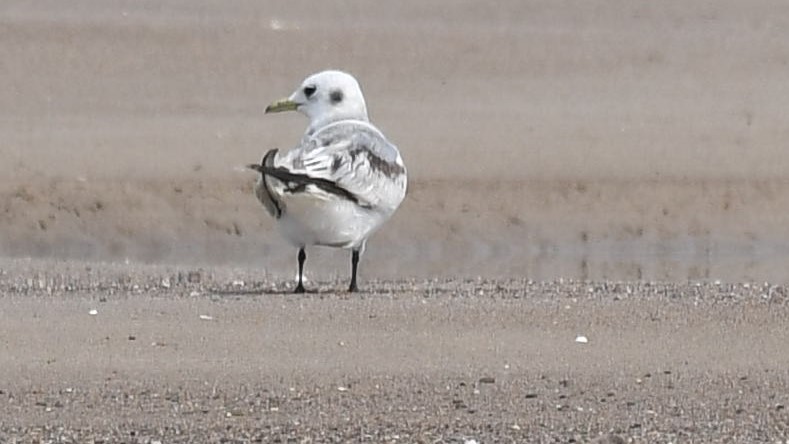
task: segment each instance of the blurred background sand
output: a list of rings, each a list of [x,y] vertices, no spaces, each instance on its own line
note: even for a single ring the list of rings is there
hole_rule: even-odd
[[[244,265],[278,276],[295,275],[295,251],[282,240],[250,192],[255,175],[240,168],[273,147],[287,149],[297,142],[307,122],[298,114],[263,116],[264,105],[291,92],[307,74],[327,68],[345,69],[360,78],[373,120],[399,147],[409,167],[411,185],[408,198],[392,222],[371,240],[361,271],[363,278],[450,276],[611,279],[789,280],[789,185],[788,118],[789,19],[781,1],[542,1],[393,3],[345,2],[168,0],[164,1],[79,0],[68,2],[52,1],[5,1],[0,8],[0,250],[1,256],[171,263]],[[307,263],[311,277],[347,275],[347,252],[315,249]]]

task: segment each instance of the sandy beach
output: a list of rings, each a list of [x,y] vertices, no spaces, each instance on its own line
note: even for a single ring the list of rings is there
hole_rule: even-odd
[[[17,262],[3,264],[0,274],[0,344],[0,439],[7,442],[469,442],[590,442],[595,439],[624,439],[603,442],[782,442],[789,430],[787,371],[789,365],[787,287],[737,284],[597,283],[473,279],[373,281],[361,295],[336,292],[345,285],[335,281],[312,283],[313,292],[298,297],[289,293],[293,286],[258,278],[253,270]]]
[[[0,286],[0,442],[419,442],[430,443],[555,442],[783,442],[787,440],[789,229],[789,172],[786,71],[789,35],[782,2],[506,1],[492,5],[473,2],[419,2],[195,1],[49,0],[37,2],[9,1],[0,6]],[[361,81],[373,122],[398,146],[409,168],[409,194],[395,217],[370,241],[360,267],[361,295],[347,295],[348,252],[323,249],[310,250],[306,276],[313,293],[291,296],[297,259],[252,194],[253,173],[242,168],[271,148],[288,149],[298,141],[307,121],[300,115],[263,115],[265,105],[290,93],[306,75],[327,68],[347,69]]]

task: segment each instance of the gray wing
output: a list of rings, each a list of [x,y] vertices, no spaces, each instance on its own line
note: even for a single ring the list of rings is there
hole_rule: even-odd
[[[372,207],[382,206],[396,208],[404,197],[407,184],[406,170],[397,148],[392,144],[370,123],[358,121],[343,121],[328,125],[305,139],[299,147],[289,152],[278,164],[291,172],[329,181],[346,190],[357,198],[360,204]]]

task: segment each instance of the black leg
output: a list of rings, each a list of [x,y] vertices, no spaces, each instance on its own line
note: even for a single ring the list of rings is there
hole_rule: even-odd
[[[303,247],[299,249],[298,258],[299,266],[298,283],[295,289],[295,293],[304,293],[305,289],[303,285],[303,269],[304,263],[306,259],[306,254]]]
[[[349,292],[358,292],[357,281],[357,270],[359,259],[359,250],[352,250],[351,263],[352,270],[351,279],[349,290]]]

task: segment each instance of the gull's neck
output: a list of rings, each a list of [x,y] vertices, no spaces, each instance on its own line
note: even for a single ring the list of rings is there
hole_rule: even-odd
[[[310,122],[307,130],[307,134],[313,134],[318,130],[330,124],[341,121],[348,120],[353,120],[369,122],[367,111],[364,102],[361,103],[337,109],[333,109],[329,112],[317,113],[313,115],[308,115]]]

